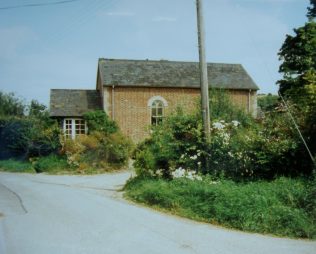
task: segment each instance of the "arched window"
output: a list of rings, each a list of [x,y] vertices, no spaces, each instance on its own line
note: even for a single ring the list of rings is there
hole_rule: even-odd
[[[163,119],[164,115],[164,105],[162,101],[160,100],[155,100],[152,102],[151,109],[151,124],[153,125],[157,125],[161,123]]]
[[[150,107],[151,117],[151,123],[152,125],[156,125],[160,124],[163,120],[163,119],[165,112],[164,112],[166,107],[168,106],[168,103],[163,97],[159,96],[152,96],[148,101],[148,107]]]

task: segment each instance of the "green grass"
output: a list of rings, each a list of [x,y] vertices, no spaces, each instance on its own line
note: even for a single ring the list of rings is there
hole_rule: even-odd
[[[103,168],[96,168],[90,163],[85,163],[82,167],[78,167],[70,166],[67,162],[66,157],[52,154],[52,155],[37,158],[33,158],[32,162],[26,161],[21,161],[14,159],[4,160],[0,160],[0,171],[12,172],[29,173],[38,173],[55,174],[86,175],[99,174],[107,172],[117,172],[122,168],[119,166],[105,164]]]
[[[16,160],[10,159],[8,160],[0,160],[0,171],[11,172],[30,173],[35,173],[35,171],[30,162]]]
[[[128,182],[125,188],[125,195],[132,200],[172,212],[174,214],[193,219],[221,225],[232,228],[253,232],[272,234],[280,236],[316,239],[316,215],[315,188],[312,192],[311,181],[300,179],[293,179],[281,178],[271,182],[265,182],[237,183],[224,180],[217,184],[211,183],[210,179],[202,181],[193,181],[186,179],[181,179],[169,181],[157,179],[134,178]]]
[[[69,173],[73,173],[73,168],[68,165],[67,160],[65,157],[52,154],[52,155],[37,158],[37,159],[33,164],[33,166],[36,172],[39,173],[46,172],[44,173],[54,174]]]

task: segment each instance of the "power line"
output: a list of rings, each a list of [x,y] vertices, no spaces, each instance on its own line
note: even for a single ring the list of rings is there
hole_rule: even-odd
[[[82,1],[80,0],[63,0],[61,1],[57,1],[45,3],[35,3],[25,4],[9,6],[4,7],[0,7],[0,10],[5,10],[14,9],[23,8],[36,7],[47,6],[58,5],[65,4],[73,2]]]

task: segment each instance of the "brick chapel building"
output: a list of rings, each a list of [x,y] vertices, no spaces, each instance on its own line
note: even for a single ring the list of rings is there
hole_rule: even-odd
[[[87,128],[82,116],[85,112],[99,109],[105,111],[111,118],[117,122],[122,132],[128,136],[136,143],[143,140],[148,134],[150,125],[154,125],[162,121],[163,117],[173,111],[178,107],[182,107],[186,111],[192,111],[200,97],[200,87],[199,64],[195,62],[179,62],[162,60],[158,61],[146,60],[131,60],[99,59],[98,65],[96,86],[95,90],[52,89],[50,96],[50,116],[59,119],[65,134],[73,138],[77,135],[87,133]],[[234,104],[255,116],[257,108],[257,101],[256,96],[258,87],[240,64],[228,64],[208,63],[208,71],[209,87],[222,89],[226,90]]]

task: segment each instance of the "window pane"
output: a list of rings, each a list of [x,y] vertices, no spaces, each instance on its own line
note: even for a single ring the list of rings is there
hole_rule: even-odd
[[[81,135],[85,134],[85,121],[80,119],[76,119],[75,122],[75,131],[76,135]]]
[[[156,125],[161,123],[163,120],[164,107],[163,102],[159,100],[155,100],[152,104],[151,111],[151,121],[152,125]]]

